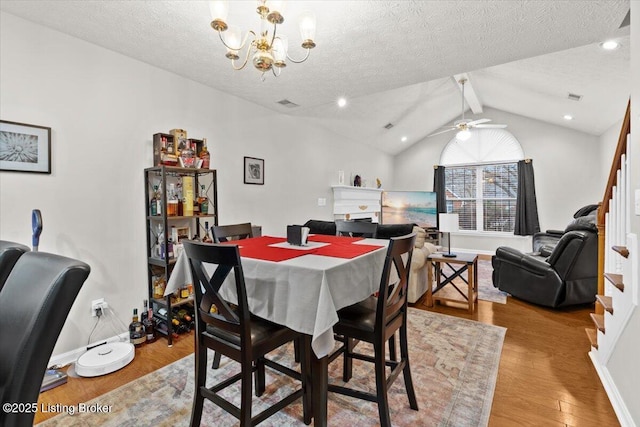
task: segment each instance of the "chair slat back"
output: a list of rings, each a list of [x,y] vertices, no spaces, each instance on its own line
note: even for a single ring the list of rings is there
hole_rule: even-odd
[[[195,306],[198,307],[198,315],[196,321],[196,333],[203,332],[208,324],[232,333],[246,336],[249,328],[249,312],[244,278],[238,246],[227,244],[212,244],[194,241],[185,241],[184,246],[190,265],[194,281]],[[222,298],[219,292],[224,282],[233,270],[236,292],[238,301],[237,310],[234,310],[230,304]],[[215,265],[215,269],[212,274],[208,273],[205,264]]]
[[[390,239],[382,275],[378,297],[378,303],[376,315],[376,328],[383,327],[394,319],[402,312],[406,313],[407,307],[408,282],[412,256],[416,238],[416,233],[412,233],[407,235],[393,238]],[[394,283],[389,283],[391,278]],[[391,276],[394,271],[395,275]]]
[[[253,235],[251,223],[241,223],[239,224],[235,224],[218,226],[214,226],[210,229],[212,229],[213,238],[215,243],[228,242],[226,241],[235,240],[249,238],[253,237]]]
[[[339,236],[363,237],[372,238],[376,238],[377,234],[377,223],[375,223],[364,221],[352,221],[338,220],[335,222],[336,226],[336,235]]]

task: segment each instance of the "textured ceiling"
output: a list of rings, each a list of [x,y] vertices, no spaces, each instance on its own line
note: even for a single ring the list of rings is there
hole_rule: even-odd
[[[1,0],[0,9],[183,76],[282,113],[307,117],[356,141],[395,154],[461,116],[461,94],[451,75],[467,72],[482,105],[582,130],[599,135],[621,118],[630,90],[628,27],[618,29],[629,9],[629,0],[587,1],[407,1],[289,1],[282,32],[288,35],[291,56],[301,57],[296,17],[303,10],[312,10],[317,16],[317,46],[306,63],[289,65],[278,79],[268,74],[264,82],[253,68],[233,72],[217,35],[211,30],[207,1],[19,1]],[[232,1],[229,23],[257,31],[260,22],[255,12],[256,1]],[[597,44],[606,38],[618,38],[623,46],[614,52],[603,52]],[[340,95],[349,98],[348,108],[338,109],[334,102]],[[579,103],[565,99],[570,91],[585,96]],[[301,107],[287,108],[276,102],[286,98]],[[569,107],[576,119],[569,123],[561,120]],[[390,131],[383,128],[389,122],[395,125]],[[399,142],[404,134],[409,141]]]

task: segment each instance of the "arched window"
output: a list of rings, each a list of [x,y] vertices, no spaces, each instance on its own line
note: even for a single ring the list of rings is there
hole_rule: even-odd
[[[459,214],[461,230],[475,231],[514,232],[518,176],[518,161],[524,159],[523,150],[516,138],[509,132],[503,129],[473,129],[469,140],[461,141],[455,137],[445,146],[440,159],[440,165],[445,166],[445,181],[447,212]]]

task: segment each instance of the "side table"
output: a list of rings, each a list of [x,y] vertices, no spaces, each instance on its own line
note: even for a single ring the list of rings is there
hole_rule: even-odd
[[[460,303],[467,303],[469,313],[474,313],[478,295],[477,290],[477,265],[478,255],[473,253],[457,253],[457,257],[446,257],[441,253],[434,253],[427,257],[427,262],[432,262],[433,268],[428,268],[427,306],[432,307],[435,301],[446,301]],[[443,291],[440,295],[435,295],[447,285],[453,287],[462,298],[454,298],[449,296],[445,296]],[[453,281],[459,277],[466,285],[466,289]],[[443,272],[443,263],[450,268]],[[467,271],[466,279],[462,274]]]

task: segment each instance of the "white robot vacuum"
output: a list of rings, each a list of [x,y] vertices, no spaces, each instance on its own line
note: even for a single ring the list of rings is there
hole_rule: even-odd
[[[78,358],[75,364],[75,373],[80,376],[85,377],[93,377],[108,374],[116,371],[126,366],[134,359],[135,353],[135,348],[133,344],[126,342],[112,342],[95,347],[85,353]]]

